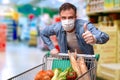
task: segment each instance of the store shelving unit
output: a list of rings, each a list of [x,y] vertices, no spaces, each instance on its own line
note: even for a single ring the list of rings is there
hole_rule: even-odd
[[[17,26],[15,22],[17,21],[13,18],[17,18],[14,16],[17,16],[13,13],[15,13],[15,11],[12,5],[5,5],[1,4],[0,7],[1,8],[0,13],[0,23],[5,24],[7,27],[7,41],[11,41],[15,40],[16,36],[17,37],[16,33],[17,31],[17,27],[16,29]]]
[[[10,21],[6,23],[7,25],[7,39],[8,41],[12,41],[13,39],[13,28],[15,28],[11,25],[13,24],[12,20],[8,20]]]
[[[95,53],[99,53],[101,55],[100,59],[98,63],[98,68],[97,75],[100,77],[104,78],[108,80],[120,80],[120,77],[117,75],[120,75],[120,69],[118,69],[117,66],[111,70],[116,73],[113,73],[115,74],[109,72],[110,68],[109,70],[109,67],[114,65],[111,64],[115,64],[118,65],[120,62],[120,40],[119,42],[120,36],[119,38],[120,34],[120,15],[119,17],[120,13],[120,1],[119,4],[117,2],[117,5],[115,4],[116,2],[114,1],[118,1],[120,0],[108,0],[110,1],[106,0],[88,0],[88,5],[86,9],[86,11],[90,21],[94,24],[95,24],[97,28],[104,32],[105,32],[109,35],[110,39],[106,44],[102,45],[94,45],[94,47]],[[109,65],[104,65],[103,67],[103,64],[107,64]],[[99,4],[100,2],[100,6]],[[117,68],[117,69],[117,70],[115,69]],[[107,1],[109,2],[106,2]],[[103,20],[100,20],[101,19]]]
[[[92,16],[97,15],[103,13],[103,14],[110,13],[120,13],[120,8],[115,8],[111,9],[101,10],[88,12],[87,13],[88,16],[91,16],[94,15]]]
[[[15,28],[11,25],[13,25],[13,22],[11,18],[4,18],[3,20],[2,18],[0,22],[7,25],[7,41],[12,41],[13,39],[13,28]]]
[[[28,25],[30,28],[30,33],[29,46],[37,46],[37,35],[38,37],[37,28],[37,20],[35,19],[31,20],[30,20]]]

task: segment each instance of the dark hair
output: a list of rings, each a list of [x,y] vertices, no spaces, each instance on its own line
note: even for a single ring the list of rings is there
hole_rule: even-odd
[[[59,9],[59,15],[61,11],[64,10],[68,10],[72,8],[75,12],[75,15],[77,11],[75,10],[77,10],[75,6],[73,4],[69,3],[64,3],[64,5],[63,3]]]

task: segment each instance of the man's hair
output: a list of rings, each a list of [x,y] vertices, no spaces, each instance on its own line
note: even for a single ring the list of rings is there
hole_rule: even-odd
[[[75,10],[77,10],[75,6],[73,4],[69,3],[64,3],[64,5],[63,3],[59,9],[59,14],[60,14],[62,10],[66,10],[73,9],[75,11],[75,15],[77,11]]]

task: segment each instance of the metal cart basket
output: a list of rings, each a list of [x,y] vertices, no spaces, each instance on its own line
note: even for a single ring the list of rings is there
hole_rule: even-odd
[[[43,63],[35,67],[28,70],[13,77],[7,80],[34,80],[35,77],[37,73],[41,70],[49,70],[49,69],[51,70],[55,68],[62,68],[60,69],[64,70],[68,67],[71,66],[70,61],[68,55],[69,54],[65,54],[61,53],[59,55],[55,56],[51,56],[49,53],[49,51],[43,58]],[[77,54],[78,59],[80,56],[84,57],[87,68],[88,66],[88,71],[77,78],[76,80],[83,80],[82,78],[86,76],[87,75],[91,76],[90,77],[90,80],[96,80],[96,76],[97,62],[98,58],[99,60],[99,55],[91,55]]]

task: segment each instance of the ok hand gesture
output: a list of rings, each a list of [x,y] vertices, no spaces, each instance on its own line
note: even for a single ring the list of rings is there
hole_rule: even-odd
[[[96,40],[92,33],[87,29],[87,24],[85,23],[83,27],[84,29],[84,33],[82,35],[83,38],[87,44],[91,44],[91,45],[96,43]]]

